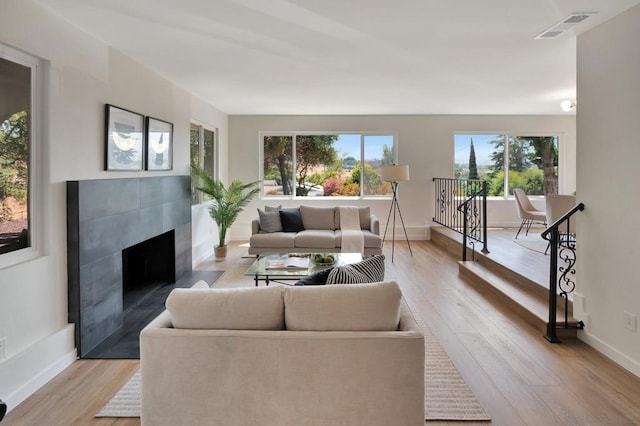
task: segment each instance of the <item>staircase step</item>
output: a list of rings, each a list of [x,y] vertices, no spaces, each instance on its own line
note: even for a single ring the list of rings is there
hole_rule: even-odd
[[[500,302],[543,333],[546,334],[548,321],[548,304],[546,296],[542,297],[537,291],[532,291],[530,287],[523,287],[496,273],[478,262],[469,261],[461,262],[459,264],[459,273],[462,278],[482,291],[490,291]],[[556,319],[558,326],[564,325],[564,313],[562,309],[558,309],[558,313]],[[557,334],[564,336],[577,334],[574,327]],[[569,326],[576,326],[577,322],[570,315],[569,320]]]
[[[546,283],[536,282],[492,259],[491,254],[485,255],[479,252],[473,253],[468,249],[466,259],[476,259],[459,262],[459,275],[466,281],[485,294],[492,296],[504,306],[513,311],[544,334],[546,334],[548,321],[548,288]],[[451,230],[441,227],[434,227],[431,231],[431,240],[442,247],[456,257],[460,258],[462,253],[461,235]],[[556,320],[558,326],[564,326],[564,299],[558,297],[559,306]],[[566,329],[558,329],[557,333],[559,337],[577,336],[577,328],[568,328]],[[578,324],[571,314],[573,310],[571,296],[568,307],[569,311],[569,326],[574,327]]]
[[[456,257],[461,258],[462,250],[461,236],[456,232],[440,226],[431,228],[430,236],[430,240],[446,250],[450,254]],[[467,254],[470,254],[469,250]]]
[[[535,281],[508,267],[501,264],[490,257],[490,256],[476,256],[476,260],[479,265],[483,267],[506,280],[510,283],[533,294],[542,299],[547,300],[548,296],[548,286],[544,285]]]

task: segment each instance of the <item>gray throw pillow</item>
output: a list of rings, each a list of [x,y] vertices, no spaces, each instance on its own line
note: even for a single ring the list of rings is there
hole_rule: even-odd
[[[265,212],[260,209],[257,209],[259,215],[260,225],[260,231],[264,233],[281,232],[283,229],[280,217],[279,210],[269,211]]]

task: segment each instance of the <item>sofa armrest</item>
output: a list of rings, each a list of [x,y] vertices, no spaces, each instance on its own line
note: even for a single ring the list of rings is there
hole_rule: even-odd
[[[370,218],[370,230],[373,234],[378,235],[380,235],[380,223],[378,217],[371,213]]]
[[[258,234],[260,231],[260,222],[259,218],[254,218],[252,221],[252,235]]]
[[[172,329],[173,327],[171,320],[170,315],[167,310],[165,310],[156,317],[143,328],[141,332],[147,329]]]

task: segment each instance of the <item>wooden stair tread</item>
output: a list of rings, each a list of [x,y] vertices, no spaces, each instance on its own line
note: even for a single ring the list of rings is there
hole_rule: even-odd
[[[476,251],[475,261],[459,262],[459,275],[466,281],[503,306],[514,312],[537,329],[546,334],[548,322],[548,256],[530,253],[528,249],[520,247],[509,248],[505,243],[510,243],[509,239],[500,235],[498,244],[489,245],[489,249],[492,253],[486,254]],[[462,251],[462,237],[459,233],[441,226],[431,228],[431,240],[459,259]],[[558,328],[557,333],[563,336],[577,336],[577,321],[570,315],[573,310],[572,294],[569,294],[569,309],[568,328]],[[558,295],[558,310],[555,321],[559,327],[564,327],[564,300]],[[467,248],[467,259],[473,259],[472,250]]]
[[[546,296],[542,297],[538,292],[514,283],[488,268],[476,262],[468,261],[466,262],[459,262],[460,271],[462,276],[466,278],[470,278],[474,284],[483,284],[502,297],[503,301],[511,304],[528,316],[527,320],[534,325],[545,330],[548,322],[548,302]],[[556,319],[559,324],[564,324],[564,312],[560,307]],[[569,319],[569,325],[574,325],[578,322],[570,316]],[[562,302],[561,298],[558,303]]]
[[[489,246],[490,254],[484,254],[479,251],[475,253],[476,260],[501,273],[509,274],[510,278],[518,281],[525,285],[531,285],[533,289],[539,291],[541,295],[545,295],[548,291],[548,269],[549,265],[547,259],[541,265],[538,259],[534,260],[528,257],[525,261],[521,261],[515,263],[527,272],[522,272],[519,268],[512,265],[507,266],[504,262],[506,252],[509,259],[513,258],[510,250],[504,250],[504,239],[497,245]],[[460,256],[462,249],[462,236],[457,232],[441,226],[431,227],[431,236],[433,241],[442,246],[445,246],[450,253],[457,257]],[[514,247],[517,251],[521,247]],[[531,273],[535,270],[535,274]],[[470,254],[471,250],[467,252]]]
[[[501,277],[510,282],[518,284],[518,286],[513,286],[522,290],[522,291],[537,295],[537,297],[546,298],[548,293],[548,287],[542,285],[518,272],[511,269],[497,262],[488,256],[484,256],[477,261],[478,266],[483,267],[492,273],[492,275]]]

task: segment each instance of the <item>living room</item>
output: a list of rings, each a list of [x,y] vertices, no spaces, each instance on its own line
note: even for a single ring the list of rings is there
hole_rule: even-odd
[[[584,249],[579,252],[583,305],[576,308],[587,327],[580,338],[631,372],[640,377],[640,344],[638,335],[623,328],[622,312],[640,313],[640,291],[635,284],[634,261],[638,251],[627,229],[613,224],[635,224],[633,213],[640,207],[637,197],[625,196],[637,192],[632,175],[639,148],[637,144],[640,72],[638,49],[640,10],[635,1],[624,2],[633,8],[577,37],[577,92],[581,100],[575,114],[547,114],[466,112],[454,113],[378,113],[322,114],[303,111],[299,114],[262,113],[258,114],[229,113],[189,92],[143,64],[141,59],[127,55],[70,24],[43,6],[55,8],[55,2],[13,0],[2,2],[0,18],[0,43],[42,59],[41,78],[43,101],[38,131],[43,135],[37,144],[33,229],[35,249],[21,257],[3,257],[0,272],[0,337],[6,338],[6,355],[0,362],[0,397],[13,408],[76,360],[73,325],[67,322],[67,290],[66,181],[73,180],[127,178],[185,175],[189,173],[189,127],[192,122],[204,123],[217,130],[219,176],[246,181],[258,180],[258,133],[262,131],[304,130],[323,131],[391,131],[397,134],[399,162],[411,165],[411,181],[402,184],[403,213],[411,239],[428,239],[434,204],[432,177],[451,177],[453,162],[452,133],[492,131],[550,133],[561,134],[561,192],[568,193],[575,191],[588,208],[580,221]],[[174,170],[167,172],[104,172],[104,105],[109,103],[174,123]],[[512,198],[492,201],[495,225],[518,224]],[[205,229],[193,228],[194,244],[212,247],[214,238],[202,216],[207,214],[205,207],[194,207],[194,227],[201,223]],[[247,239],[256,207],[261,207],[268,201],[256,200],[239,218],[232,232],[232,240]],[[388,200],[359,200],[353,204],[367,204],[378,217],[387,217]],[[299,205],[299,200],[283,201],[283,205]],[[562,43],[576,44],[576,37]]]

